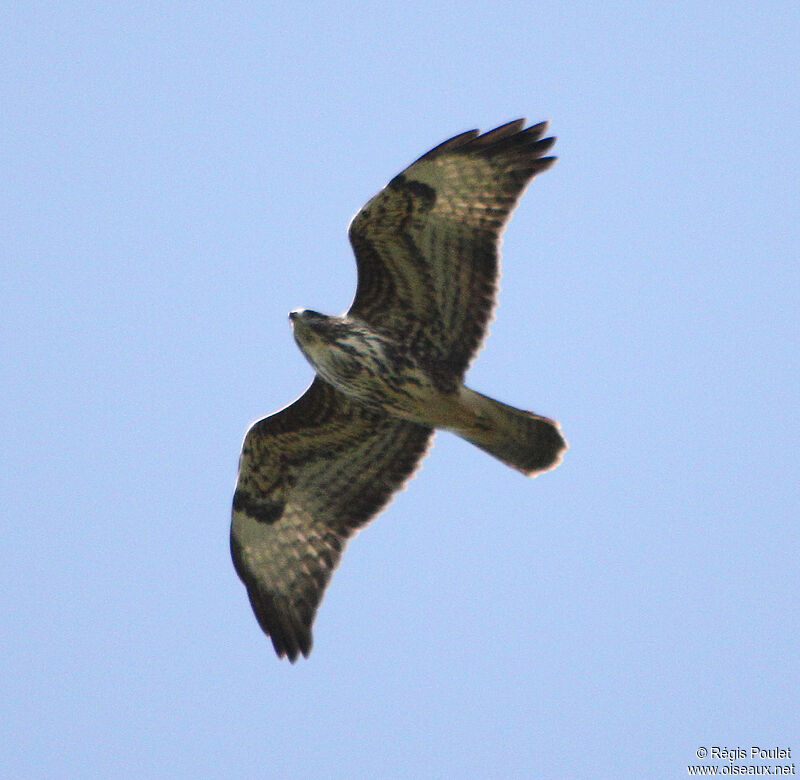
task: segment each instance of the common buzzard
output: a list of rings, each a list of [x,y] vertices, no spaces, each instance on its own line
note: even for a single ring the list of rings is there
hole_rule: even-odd
[[[358,267],[357,292],[346,316],[333,317],[302,309],[289,314],[296,342],[317,373],[310,387],[292,404],[252,425],[244,439],[233,503],[231,546],[235,569],[245,585],[259,625],[271,639],[278,656],[295,661],[299,653],[308,656],[312,643],[311,627],[324,591],[350,535],[370,521],[412,474],[426,450],[436,427],[449,430],[523,473],[533,475],[557,466],[567,446],[555,421],[503,404],[463,386],[464,375],[482,340],[496,298],[500,234],[528,181],[555,161],[546,154],[555,140],[543,137],[547,122],[524,128],[524,120],[516,120],[481,135],[476,129],[457,135],[423,155],[370,200],[354,218],[348,231]]]

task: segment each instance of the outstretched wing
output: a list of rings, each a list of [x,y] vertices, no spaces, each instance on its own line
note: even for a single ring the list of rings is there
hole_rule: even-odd
[[[463,133],[437,146],[408,167],[367,203],[352,221],[349,232],[358,267],[358,288],[349,313],[398,338],[412,342],[447,365],[461,379],[484,334],[494,303],[498,273],[499,237],[528,181],[537,173],[548,168],[556,158],[544,156],[556,139],[542,137],[548,125],[544,122],[524,129],[523,118],[481,135],[475,130]]]
[[[326,586],[352,533],[368,522],[409,477],[426,450],[432,429],[392,417],[354,403],[317,377],[307,391],[290,406],[255,423],[245,435],[233,505],[231,548],[235,569],[246,586],[254,612],[263,631],[270,636],[278,656],[295,660],[300,652],[307,656],[312,645],[311,627]]]

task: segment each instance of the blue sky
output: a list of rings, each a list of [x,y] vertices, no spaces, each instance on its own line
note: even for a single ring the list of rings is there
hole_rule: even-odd
[[[223,3],[7,4],[0,13],[2,330],[4,543],[0,549],[2,777],[678,777],[701,745],[800,747],[797,353],[798,249],[798,6],[794,3],[412,3],[399,5]],[[505,235],[501,294],[490,336],[467,378],[474,389],[559,419],[572,448],[558,470],[529,481],[449,434],[440,434],[421,471],[383,514],[351,543],[318,615],[313,656],[292,666],[277,660],[255,621],[228,557],[229,510],[242,435],[250,422],[284,405],[304,390],[312,372],[293,342],[285,314],[297,306],[337,314],[348,306],[356,279],[345,226],[362,203],[419,154],[457,132],[522,117],[551,120],[559,162],[530,186]]]

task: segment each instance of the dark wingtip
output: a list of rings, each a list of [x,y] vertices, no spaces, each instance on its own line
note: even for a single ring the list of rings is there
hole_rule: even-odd
[[[270,593],[265,593],[257,587],[248,587],[248,594],[257,620],[262,630],[270,639],[279,659],[286,657],[293,664],[301,654],[306,657],[310,654],[313,642],[311,628],[312,614],[310,620],[304,620],[285,600]]]
[[[420,157],[419,160],[427,158],[436,154],[458,148],[472,142],[472,141],[479,136],[479,129],[473,129],[461,133],[439,144]]]
[[[306,658],[310,655],[312,643],[310,634],[307,636],[294,636],[290,637],[275,633],[269,635],[276,653],[279,659],[287,658],[293,665],[301,655]]]
[[[291,664],[295,664],[302,653],[302,656],[307,658],[310,651],[296,646],[289,647],[276,642],[274,637],[270,637],[272,640],[273,646],[279,659],[282,659],[286,658]]]
[[[530,147],[536,147],[542,154],[555,143],[555,138],[541,138],[549,126],[549,121],[543,121],[525,128],[526,118],[518,118],[481,134],[479,130],[475,129],[461,133],[439,144],[420,157],[417,161],[433,157],[443,152],[458,150],[484,149],[488,147],[496,148],[508,145]]]
[[[549,168],[557,161],[558,157],[556,156],[546,156],[548,157],[543,157],[536,160],[536,171],[541,172]]]
[[[313,642],[310,628],[299,624],[295,624],[286,627],[286,631],[271,625],[268,633],[276,653],[280,659],[286,657],[293,665],[301,655],[307,658],[311,651]]]
[[[502,139],[516,135],[522,132],[528,132],[523,129],[525,122],[525,118],[520,118],[506,123],[486,132],[479,136],[474,141],[475,144],[486,145],[494,143]]]

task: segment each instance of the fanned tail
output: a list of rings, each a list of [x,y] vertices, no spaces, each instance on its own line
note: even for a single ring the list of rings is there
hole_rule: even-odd
[[[561,434],[559,425],[554,420],[512,407],[462,386],[460,395],[462,408],[465,413],[461,419],[469,421],[451,428],[454,433],[510,466],[530,476],[552,469],[559,464],[567,447],[567,443]]]

